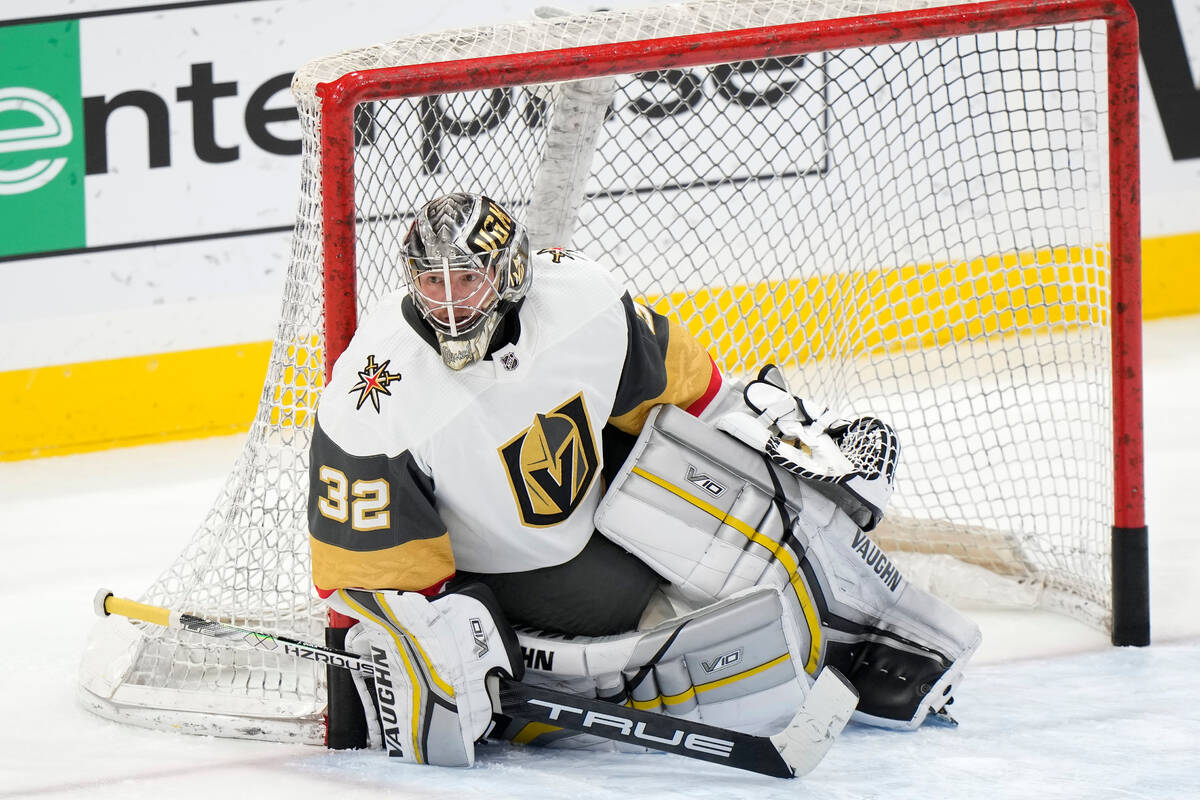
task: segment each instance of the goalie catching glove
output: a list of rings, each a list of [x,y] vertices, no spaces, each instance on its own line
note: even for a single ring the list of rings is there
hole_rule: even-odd
[[[519,679],[525,669],[517,640],[488,588],[472,582],[431,600],[416,592],[340,589],[325,601],[339,612],[359,620],[346,636],[346,649],[370,658],[374,666],[374,680],[353,672],[355,684],[366,711],[369,743],[404,761],[445,766],[471,766],[474,762],[474,742],[484,734],[492,718],[493,702],[486,685],[488,675],[497,672]]]
[[[876,418],[864,417],[850,421],[842,420],[828,408],[820,409],[790,393],[779,369],[772,364],[761,369],[758,378],[746,384],[743,394],[746,406],[754,412],[731,411],[717,419],[715,426],[769,457],[773,463],[802,479],[815,482],[819,490],[839,504],[863,530],[870,531],[881,520],[892,493],[899,452],[898,440],[892,428]]]

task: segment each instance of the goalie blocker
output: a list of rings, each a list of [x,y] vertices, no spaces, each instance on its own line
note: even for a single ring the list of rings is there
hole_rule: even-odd
[[[614,479],[596,514],[597,529],[650,565],[670,583],[663,589],[677,611],[702,608],[739,595],[751,587],[773,587],[796,624],[791,632],[800,672],[811,680],[823,666],[837,667],[861,694],[854,720],[885,727],[916,729],[930,712],[943,712],[966,663],[982,641],[978,627],[952,607],[906,581],[897,568],[838,503],[838,497],[856,514],[863,512],[862,493],[834,493],[828,476],[805,479],[778,466],[775,460],[680,410],[662,405],[653,411],[632,451]],[[887,472],[888,491],[873,490],[876,501],[890,493],[891,471]]]

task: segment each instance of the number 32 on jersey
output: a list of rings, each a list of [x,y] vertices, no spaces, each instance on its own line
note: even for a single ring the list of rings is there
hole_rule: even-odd
[[[318,471],[319,480],[326,485],[325,494],[316,500],[319,513],[331,521],[342,523],[350,522],[353,529],[359,531],[371,531],[389,528],[391,523],[388,507],[390,503],[390,485],[384,478],[350,481],[343,471],[323,464]]]

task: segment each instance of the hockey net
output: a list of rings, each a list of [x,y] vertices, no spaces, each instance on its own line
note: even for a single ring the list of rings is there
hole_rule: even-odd
[[[315,404],[329,366],[376,300],[401,287],[397,251],[414,209],[447,190],[483,191],[528,221],[534,248],[573,247],[610,263],[646,303],[684,323],[706,343],[727,377],[739,379],[774,361],[791,375],[793,391],[850,413],[879,415],[899,431],[903,445],[895,495],[879,538],[902,565],[913,554],[934,558],[938,577],[964,571],[959,599],[1046,605],[1112,631],[1125,603],[1111,571],[1139,574],[1137,538],[1130,568],[1113,532],[1142,532],[1135,26],[1125,0],[984,3],[953,8],[935,0],[709,0],[648,10],[559,17],[416,37],[325,58],[303,67],[293,84],[304,132],[302,193],[279,327],[260,407],[242,455],[206,520],[179,558],[144,594],[143,601],[300,639],[320,638],[325,614],[311,589],[306,523],[307,451]],[[81,697],[97,713],[136,724],[252,738],[321,742],[324,678],[320,665],[109,618],[96,629],[84,660]],[[1135,628],[1145,599],[1134,596]]]

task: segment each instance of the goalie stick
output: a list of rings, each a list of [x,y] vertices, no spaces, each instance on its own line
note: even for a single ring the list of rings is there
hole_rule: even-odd
[[[489,676],[488,687],[501,712],[509,716],[763,774],[786,779],[807,774],[820,762],[848,721],[857,704],[858,693],[836,669],[827,667],[820,673],[801,708],[783,731],[766,738],[522,683],[499,675]],[[375,673],[371,660],[356,654],[283,636],[247,629],[119,597],[102,588],[95,597],[95,612],[100,616],[116,615],[160,626],[243,643],[265,650],[281,649],[285,654],[371,675]]]

